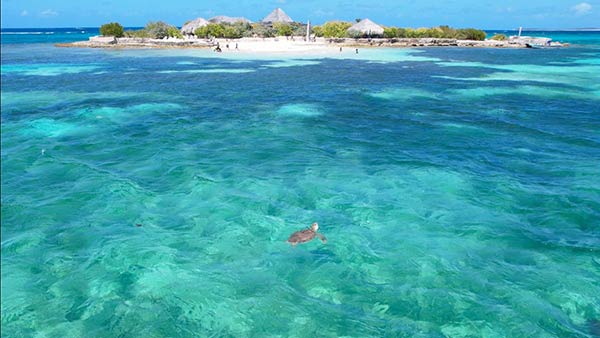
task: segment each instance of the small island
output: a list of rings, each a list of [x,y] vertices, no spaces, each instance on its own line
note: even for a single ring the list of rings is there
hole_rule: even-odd
[[[356,19],[354,23],[342,21],[332,21],[316,26],[293,21],[281,8],[277,8],[257,23],[246,18],[240,17],[216,16],[210,19],[198,18],[184,23],[181,29],[163,22],[150,22],[141,30],[126,30],[118,23],[108,23],[100,27],[101,36],[90,37],[88,41],[60,44],[56,45],[60,47],[125,48],[210,48],[218,52],[238,51],[253,52],[284,52],[331,51],[348,47],[355,49],[373,47],[450,47],[509,48],[550,48],[566,46],[547,38],[519,36],[508,36],[497,34],[489,38],[483,30],[471,28],[457,29],[446,26],[427,28],[407,28],[382,26],[368,19]]]

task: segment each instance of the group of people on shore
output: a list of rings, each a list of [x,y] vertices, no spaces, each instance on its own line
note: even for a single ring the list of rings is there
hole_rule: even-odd
[[[216,52],[221,53],[222,51],[221,47],[220,49],[220,44],[221,43],[217,42],[217,45],[213,52]],[[235,50],[239,50],[238,45],[238,43],[235,43]],[[356,48],[355,51],[356,54],[360,53],[359,52],[358,48]],[[343,49],[340,45],[339,51],[342,52]],[[229,49],[229,44],[226,44],[226,48]]]
[[[218,42],[217,41],[217,45],[214,51],[219,53],[223,51],[222,50],[220,47],[220,43]],[[235,43],[235,50],[239,50],[238,45],[238,43]],[[229,44],[226,44],[226,48],[229,49]]]
[[[356,54],[360,53],[359,52],[358,48],[356,48],[355,51]],[[340,45],[339,51],[342,52],[342,48]]]

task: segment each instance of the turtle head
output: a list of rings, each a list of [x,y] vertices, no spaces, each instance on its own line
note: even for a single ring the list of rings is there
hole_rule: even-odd
[[[319,226],[317,222],[315,222],[311,225],[311,229],[315,232],[317,231]]]

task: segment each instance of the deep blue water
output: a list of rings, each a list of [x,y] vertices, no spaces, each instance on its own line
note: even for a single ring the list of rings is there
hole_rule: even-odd
[[[89,37],[99,35],[99,27],[75,27],[73,28],[2,28],[1,35],[2,44],[22,44],[45,43],[64,43],[87,40]],[[141,27],[125,27],[126,30],[133,29],[141,29]]]
[[[287,56],[214,53],[201,50],[115,50],[56,48],[52,43],[72,40],[64,34],[7,34],[2,33],[2,137],[2,333],[8,337],[208,337],[596,337],[600,332],[600,51],[596,48],[600,33],[559,33],[572,48],[545,50],[458,49],[367,49],[322,55]],[[328,244],[316,240],[292,249],[285,241],[290,234],[318,221]]]

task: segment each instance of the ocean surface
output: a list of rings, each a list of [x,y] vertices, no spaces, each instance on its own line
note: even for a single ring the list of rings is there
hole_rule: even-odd
[[[600,329],[600,33],[543,33],[573,45],[562,49],[534,50],[466,49],[453,48],[344,50],[340,55],[303,57],[215,53],[201,50],[116,50],[57,48],[52,43],[86,39],[93,30],[2,30],[1,101],[2,335],[8,337],[599,337]],[[307,226],[318,221],[328,244],[316,240],[293,248],[285,242],[290,234]]]

